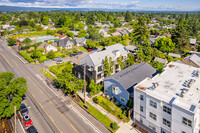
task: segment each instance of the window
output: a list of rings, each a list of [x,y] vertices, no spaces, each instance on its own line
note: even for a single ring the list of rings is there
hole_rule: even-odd
[[[121,97],[120,99],[124,104],[125,100],[125,99]]]
[[[141,116],[140,118],[140,122],[143,123],[143,120]]]
[[[98,68],[98,72],[102,71],[102,66],[99,66]]]
[[[143,112],[143,106],[140,106],[140,111]]]
[[[170,121],[167,120],[163,118],[163,124],[169,127],[171,127],[171,125]]]
[[[184,117],[183,118],[182,120],[183,124],[190,126],[191,128],[192,126],[192,121]]]
[[[81,73],[79,71],[78,73],[78,77],[80,80],[81,76]]]
[[[153,130],[154,131],[156,131],[156,128],[154,124],[150,123],[149,124],[149,128]]]
[[[163,111],[171,115],[171,108],[164,106],[163,107]]]
[[[101,73],[97,75],[97,79],[101,79]]]
[[[150,106],[151,106],[155,108],[157,108],[157,103],[151,100],[150,101]]]
[[[156,120],[156,115],[150,112],[149,115],[152,119]]]
[[[113,92],[114,94],[118,94],[118,89],[119,91],[118,87],[114,86],[113,87]]]
[[[140,100],[144,101],[143,100],[143,95],[140,95]]]

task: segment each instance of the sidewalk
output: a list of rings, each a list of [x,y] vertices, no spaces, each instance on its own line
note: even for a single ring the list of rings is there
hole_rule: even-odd
[[[139,131],[131,126],[131,124],[134,122],[131,120],[127,123],[125,123],[121,121],[117,118],[111,114],[103,108],[97,104],[93,102],[92,98],[87,97],[89,96],[88,92],[86,92],[86,101],[98,110],[103,114],[108,117],[108,118],[114,122],[116,122],[120,127],[117,131],[116,133],[140,133],[140,131]],[[83,100],[84,98],[83,93],[79,91],[78,94]],[[96,95],[95,96],[101,95],[101,92]]]

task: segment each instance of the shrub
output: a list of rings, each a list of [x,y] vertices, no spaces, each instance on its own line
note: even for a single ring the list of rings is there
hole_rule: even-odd
[[[119,114],[118,117],[119,119],[123,119],[125,117],[121,114]]]
[[[95,103],[99,103],[98,102],[97,96],[93,98],[93,100]]]
[[[56,58],[55,57],[55,54],[52,50],[48,52],[47,57],[47,58],[52,59]]]
[[[7,42],[10,44],[16,44],[17,40],[15,38],[11,38],[11,37],[7,39]]]
[[[34,58],[33,60],[26,52],[22,51],[18,53],[20,54],[20,55],[29,62],[29,63],[34,62]]]
[[[114,130],[115,130],[119,127],[118,126],[116,122],[112,123],[111,123],[110,127]]]

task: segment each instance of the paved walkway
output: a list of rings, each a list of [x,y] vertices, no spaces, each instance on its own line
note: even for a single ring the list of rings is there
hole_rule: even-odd
[[[131,124],[134,122],[131,120],[127,123],[125,123],[121,121],[113,115],[111,114],[99,105],[93,102],[92,98],[94,97],[102,94],[102,92],[101,92],[97,94],[91,98],[89,98],[89,95],[86,91],[86,101],[98,110],[103,114],[108,117],[108,118],[114,122],[116,122],[120,127],[117,131],[116,133],[140,133],[140,131],[139,131],[131,126]],[[84,99],[83,93],[79,91],[78,93],[80,97]]]

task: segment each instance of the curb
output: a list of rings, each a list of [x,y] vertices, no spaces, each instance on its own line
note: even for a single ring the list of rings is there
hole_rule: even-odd
[[[75,100],[69,95],[68,95],[70,98],[71,99],[83,109],[94,118],[98,121],[107,129],[112,133],[114,132],[112,131],[100,121],[95,117],[87,110],[83,107]],[[80,97],[79,94],[78,97]]]

